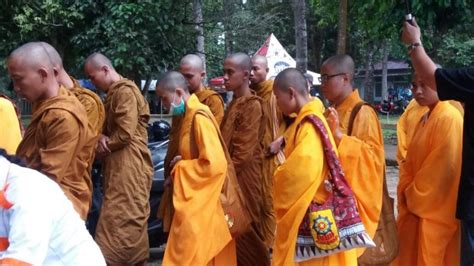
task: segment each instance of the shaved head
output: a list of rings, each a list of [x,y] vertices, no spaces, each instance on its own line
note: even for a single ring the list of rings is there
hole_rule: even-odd
[[[85,61],[85,65],[89,65],[96,69],[101,67],[106,66],[111,69],[115,70],[111,61],[104,55],[100,53],[96,52],[88,56],[86,60]]]
[[[10,77],[13,82],[14,89],[20,98],[24,98],[30,102],[35,102],[57,96],[59,89],[58,81],[56,80],[54,68],[50,58],[44,46],[39,42],[31,42],[23,45],[13,51],[9,56],[7,62],[7,66]]]
[[[53,64],[45,48],[41,42],[31,42],[23,45],[15,49],[10,55],[8,59],[9,61],[15,59],[22,63],[22,65],[27,66],[42,66],[47,69],[52,71]]]
[[[188,85],[186,80],[184,76],[180,73],[176,71],[171,71],[164,74],[164,75],[157,86],[158,89],[161,90],[169,92],[175,92],[177,88],[181,88],[187,92],[188,90]]]
[[[180,62],[180,66],[184,66],[185,65],[190,66],[196,70],[201,71],[205,70],[204,69],[203,61],[202,60],[198,55],[192,54],[188,54],[182,58]]]
[[[252,64],[258,64],[265,68],[268,68],[268,61],[266,57],[262,55],[254,55],[252,58]]]
[[[265,81],[269,71],[267,58],[264,56],[260,55],[256,55],[252,57],[251,61],[252,65],[252,69],[250,77],[251,84],[253,85],[255,90],[259,90],[257,85]]]
[[[274,81],[274,87],[284,92],[288,91],[290,87],[294,89],[298,94],[303,95],[308,95],[307,83],[306,79],[300,71],[295,68],[287,68],[279,73],[276,77]]]
[[[322,66],[325,66],[338,73],[345,73],[349,74],[350,78],[352,79],[354,75],[355,69],[354,62],[351,56],[347,55],[336,55],[329,58],[323,62]]]
[[[250,58],[247,54],[239,52],[239,53],[232,54],[227,57],[226,60],[232,60],[241,70],[248,71],[250,72],[252,67],[251,59]]]
[[[56,67],[63,68],[63,62],[61,57],[57,51],[53,46],[48,43],[44,42],[41,42],[39,43],[43,46],[47,53],[53,66]]]

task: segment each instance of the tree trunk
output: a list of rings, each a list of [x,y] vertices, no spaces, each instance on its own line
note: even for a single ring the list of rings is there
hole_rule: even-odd
[[[227,22],[228,21],[230,20],[233,13],[234,5],[233,0],[224,0],[223,6],[224,10],[223,9],[224,19],[224,28],[225,34],[224,32],[225,42],[225,49],[226,55],[230,55],[233,51],[232,46],[232,33]]]
[[[296,52],[296,68],[306,74],[307,68],[307,35],[306,16],[305,18],[306,10],[306,4],[305,0],[292,0],[293,12],[294,12],[295,30]]]
[[[387,41],[388,40],[384,40],[383,45],[382,43],[383,51],[382,71],[382,100],[387,99],[388,99],[388,82],[387,78],[388,74],[388,63],[389,49],[389,45]]]
[[[206,70],[205,44],[204,30],[203,25],[203,17],[202,4],[202,0],[194,0],[193,3],[193,21],[195,26],[196,36],[196,49],[197,53],[200,57],[203,63],[203,69]],[[207,74],[204,79],[207,80]]]
[[[347,26],[347,16],[348,0],[340,0],[339,3],[339,12],[338,31],[337,50],[337,54],[345,54],[346,52]]]
[[[373,59],[374,51],[375,49],[373,45],[369,45],[366,56],[365,74],[364,83],[363,81],[365,91],[364,95],[365,100],[370,103],[373,103],[375,94],[374,88],[373,69]]]
[[[313,39],[312,41],[314,45],[314,53],[315,67],[315,71],[320,71],[320,68],[322,64],[322,53],[324,37],[324,33],[321,29],[318,28],[315,30],[315,34],[313,35]]]

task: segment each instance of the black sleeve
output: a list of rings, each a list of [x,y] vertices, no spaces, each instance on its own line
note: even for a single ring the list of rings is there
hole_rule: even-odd
[[[438,68],[435,73],[435,77],[436,81],[437,89],[440,100],[456,100],[462,102],[474,102],[474,68],[454,69],[440,69]]]

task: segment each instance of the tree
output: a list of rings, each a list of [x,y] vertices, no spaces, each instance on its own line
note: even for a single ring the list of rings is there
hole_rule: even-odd
[[[308,60],[307,55],[308,54],[307,47],[307,38],[306,15],[306,5],[305,0],[292,0],[292,5],[294,13],[295,27],[295,33],[296,55],[296,68],[300,70],[301,72],[306,73],[307,69]]]
[[[205,45],[205,41],[203,23],[203,21],[202,0],[194,0],[193,3],[193,21],[195,25],[196,37],[196,49],[197,53],[201,58],[202,61],[204,65],[204,70],[206,70],[206,66]]]
[[[344,54],[346,53],[347,31],[347,23],[348,25],[347,18],[348,0],[340,0],[339,3],[339,12],[338,27],[337,50],[337,54]]]

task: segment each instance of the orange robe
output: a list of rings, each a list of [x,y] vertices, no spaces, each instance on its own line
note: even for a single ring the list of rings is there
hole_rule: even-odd
[[[235,243],[232,239],[224,217],[224,213],[220,200],[221,191],[226,177],[227,163],[223,146],[220,141],[218,125],[208,107],[200,103],[196,95],[191,95],[186,103],[186,110],[182,123],[182,128],[180,136],[179,154],[183,157],[174,167],[172,171],[173,183],[173,201],[175,209],[163,262],[164,265],[227,265],[231,266],[236,264]],[[197,113],[199,111],[207,114]]]
[[[412,99],[397,123],[397,159],[398,165],[401,165],[404,160],[405,160],[408,147],[415,132],[415,128],[421,118],[429,109],[428,107],[419,105],[414,98]],[[463,116],[464,114],[464,109],[462,105],[458,102],[453,100],[447,101],[454,106]]]
[[[82,88],[78,82],[78,81],[71,77],[74,84],[74,87],[70,89],[71,91],[78,99],[84,107],[85,111],[86,111],[89,122],[97,135],[99,135],[102,131],[105,119],[105,110],[102,102],[99,96],[90,90],[85,88]]]
[[[4,98],[0,94],[0,148],[5,149],[8,154],[15,154],[18,146],[22,139],[20,123],[17,113],[16,114],[14,103],[8,99]]]
[[[35,103],[32,119],[17,150],[17,155],[25,159],[28,166],[41,172],[57,182],[78,212],[82,219],[86,219],[91,201],[91,168],[93,155],[95,151],[96,137],[88,123],[87,116],[82,106],[72,93],[61,86],[57,96]]]
[[[398,208],[399,212],[397,221],[400,246],[400,253],[393,265],[460,265],[460,227],[459,222],[455,217],[457,194],[461,170],[462,152],[462,132],[463,118],[459,111],[448,102],[439,102],[427,117],[428,112],[415,124],[411,125],[416,129],[408,147],[406,158],[400,166],[400,178],[397,190],[398,196]]]
[[[294,122],[288,129],[284,136],[286,144],[285,149],[286,161],[275,171],[273,187],[273,196],[277,227],[273,251],[272,264],[277,266],[306,265],[357,265],[357,257],[355,249],[316,259],[309,260],[298,264],[294,261],[296,242],[299,226],[312,200],[322,202],[327,198],[328,194],[323,185],[329,170],[324,156],[321,136],[310,122],[305,122],[300,126],[298,126],[304,117],[311,114],[318,116],[323,122],[328,132],[330,131],[325,119],[315,101],[310,101],[301,109]],[[335,148],[333,137],[329,137]]]
[[[131,80],[121,79],[110,86],[105,100],[106,120],[103,134],[109,137],[108,147],[112,151],[104,159],[103,164],[104,188],[104,196],[95,238],[108,264],[135,264],[147,260],[149,255],[149,247],[147,231],[147,220],[150,212],[149,197],[152,181],[153,169],[150,152],[147,147],[147,123],[150,115],[148,104],[137,87]]]
[[[266,118],[263,139],[264,154],[266,152],[270,144],[280,136],[282,136],[286,129],[286,124],[283,118],[283,115],[277,106],[275,97],[272,90],[273,86],[273,80],[268,80],[260,83],[251,85],[251,89],[255,91],[259,97],[263,99],[262,107]],[[262,177],[262,199],[264,204],[262,209],[263,213],[262,220],[260,224],[260,233],[262,234],[267,246],[271,247],[273,243],[276,227],[275,220],[275,216],[273,208],[272,190],[273,176],[274,172],[282,160],[281,156],[269,156],[264,158],[263,162]]]
[[[173,158],[178,155],[179,141],[179,137],[183,116],[172,116],[172,126],[169,135],[169,139],[168,148],[164,163],[164,174],[165,178],[169,178],[171,171],[169,164]],[[220,124],[224,115],[224,103],[220,95],[215,91],[207,88],[194,94],[198,97],[200,102],[209,107],[210,110],[216,119],[217,123]],[[172,190],[172,185],[169,186],[165,188],[164,192],[161,198],[160,205],[158,209],[158,217],[162,219],[163,223],[163,232],[169,232],[173,215]]]
[[[385,160],[383,139],[380,122],[376,113],[373,108],[365,105],[359,111],[354,121],[351,136],[346,135],[349,124],[349,120],[351,112],[357,103],[362,101],[357,90],[354,90],[336,109],[339,115],[340,127],[344,135],[339,144],[338,149],[340,160],[348,182],[355,194],[361,219],[370,237],[374,236],[379,222],[382,204],[383,184],[383,180],[385,168]],[[359,249],[358,252],[360,256],[365,249]]]
[[[250,95],[233,99],[227,109],[221,125],[221,132],[230,155],[233,162],[239,184],[245,199],[248,210],[252,219],[252,227],[249,232],[237,238],[237,259],[238,265],[270,265],[268,249],[260,230],[263,213],[262,208],[264,207],[262,189],[262,165],[264,156],[262,140],[265,123],[265,119],[260,98],[254,95]]]

